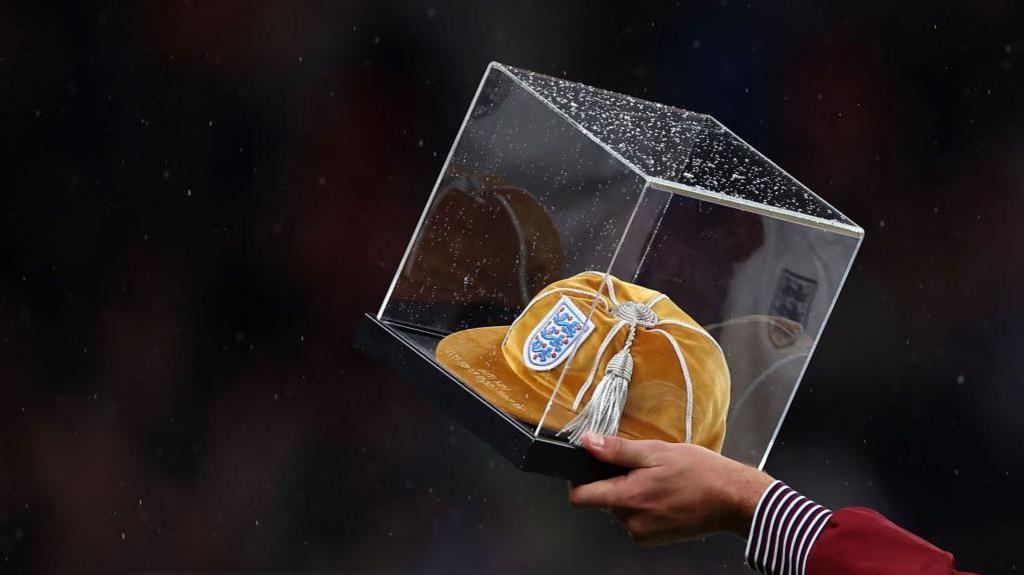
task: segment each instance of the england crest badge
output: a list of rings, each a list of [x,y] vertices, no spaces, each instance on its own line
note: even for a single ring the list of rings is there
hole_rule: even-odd
[[[572,350],[583,342],[594,330],[594,323],[588,320],[585,314],[567,297],[563,296],[538,323],[531,332],[524,345],[523,354],[524,363],[531,369],[538,371],[548,371],[558,366],[571,354]]]

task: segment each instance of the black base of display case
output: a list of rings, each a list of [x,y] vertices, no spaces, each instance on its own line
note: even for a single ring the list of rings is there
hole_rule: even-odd
[[[623,474],[628,470],[599,461],[580,448],[573,447],[567,443],[533,435],[532,431],[479,396],[435,362],[422,345],[416,345],[416,341],[432,338],[413,329],[379,320],[370,314],[366,314],[356,331],[355,344],[358,349],[378,361],[403,381],[419,389],[431,401],[521,470],[581,482],[587,482]]]

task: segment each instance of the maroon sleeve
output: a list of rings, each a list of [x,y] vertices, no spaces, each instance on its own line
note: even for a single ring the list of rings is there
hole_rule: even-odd
[[[889,575],[968,575],[955,569],[953,555],[940,549],[894,524],[876,512],[866,508],[846,508],[835,511],[811,549],[806,562],[806,575]]]
[[[762,495],[756,508],[747,543],[746,558],[748,565],[757,571],[770,575],[970,575],[955,570],[953,556],[897,526],[872,510],[860,508],[846,508],[833,512],[804,497],[781,482],[775,481]]]

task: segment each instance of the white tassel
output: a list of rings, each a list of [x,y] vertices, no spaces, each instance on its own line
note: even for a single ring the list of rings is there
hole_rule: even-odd
[[[628,387],[633,371],[633,361],[630,351],[633,333],[632,328],[627,344],[608,361],[603,377],[596,387],[590,399],[582,411],[562,428],[558,435],[569,434],[568,441],[575,445],[581,445],[584,433],[591,432],[602,435],[616,435],[618,430],[628,393]]]
[[[658,297],[646,304],[630,301],[615,306],[611,311],[612,315],[622,321],[628,322],[629,330],[624,346],[608,362],[603,376],[583,410],[571,420],[559,431],[558,435],[568,434],[570,444],[581,445],[584,434],[590,432],[602,435],[617,435],[628,394],[628,389],[634,366],[631,349],[636,333],[637,327],[651,328],[657,324],[658,317],[649,306],[662,298]],[[594,362],[599,361],[604,345]]]

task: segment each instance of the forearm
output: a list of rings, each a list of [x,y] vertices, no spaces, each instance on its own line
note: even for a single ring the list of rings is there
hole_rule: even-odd
[[[845,508],[832,512],[799,494],[780,482],[774,482],[763,494],[756,509],[749,534],[746,555],[748,564],[758,572],[778,575],[967,575],[955,569],[953,556],[892,523],[876,512],[861,508]]]

